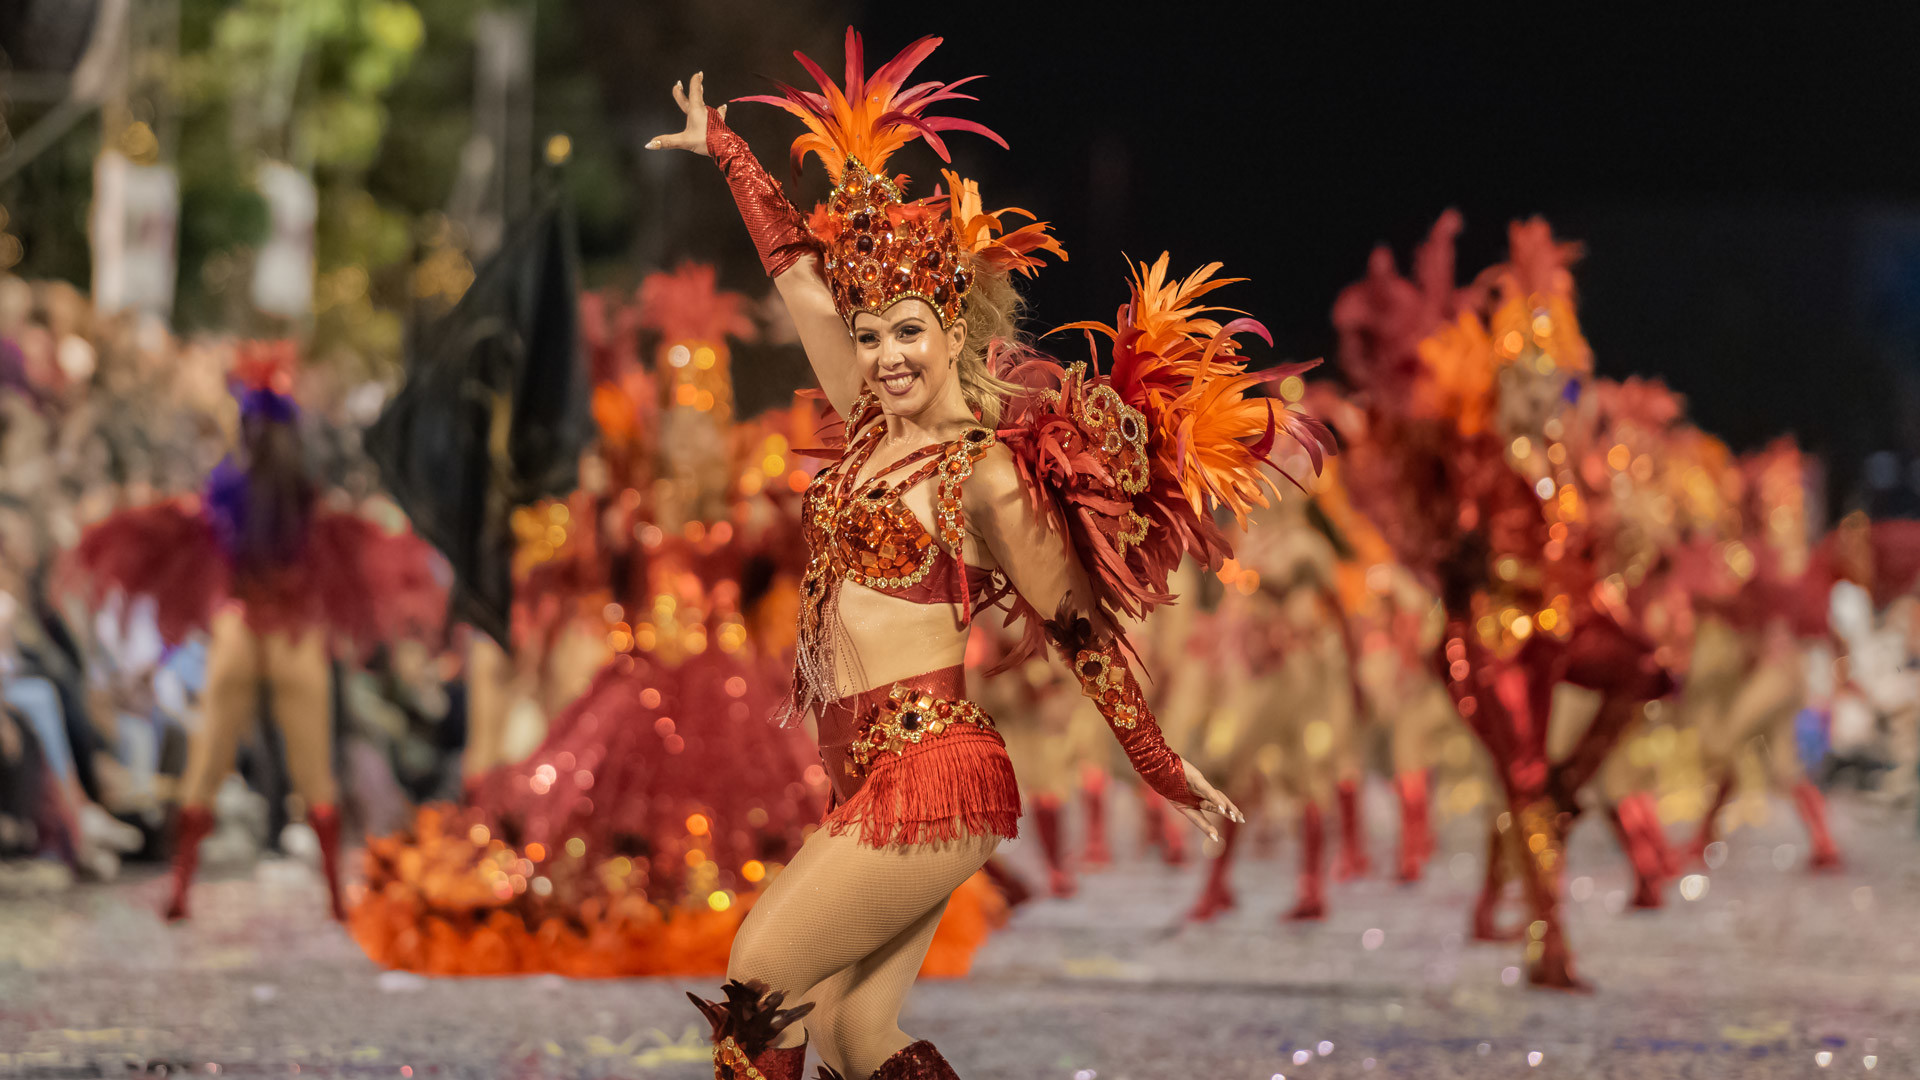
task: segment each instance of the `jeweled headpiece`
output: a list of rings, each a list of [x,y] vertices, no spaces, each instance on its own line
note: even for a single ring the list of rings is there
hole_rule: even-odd
[[[298,361],[298,350],[295,341],[282,340],[249,340],[239,343],[236,360],[230,376],[230,389],[239,401],[243,417],[258,417],[274,423],[290,423],[297,414],[297,408],[291,395]]]
[[[794,54],[821,87],[819,94],[780,84],[781,95],[758,95],[738,99],[778,105],[801,119],[809,129],[792,144],[795,172],[808,154],[818,155],[835,184],[834,192],[812,214],[808,225],[823,250],[825,275],[839,313],[850,324],[859,311],[879,314],[904,299],[921,299],[935,310],[944,329],[962,314],[965,298],[979,274],[1017,270],[1029,275],[1042,263],[1037,252],[1048,251],[1064,260],[1067,254],[1031,212],[1017,208],[985,213],[976,184],[943,169],[949,191],[918,200],[906,199],[906,175],[890,177],[883,170],[892,151],[921,138],[945,161],[951,160],[940,131],[971,131],[1007,147],[1002,137],[975,121],[926,114],[929,107],[944,101],[976,99],[956,88],[979,77],[904,86],[912,71],[942,42],[932,35],[917,40],[869,76],[864,74],[862,38],[850,27],[846,39],[845,90],[835,84],[816,63],[799,51]],[[1000,217],[1018,213],[1031,222],[1008,233]]]

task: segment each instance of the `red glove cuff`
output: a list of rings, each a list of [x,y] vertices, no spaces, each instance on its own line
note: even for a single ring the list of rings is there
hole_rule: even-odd
[[[707,150],[724,176],[768,276],[774,278],[789,269],[803,257],[818,250],[800,212],[787,199],[779,183],[759,163],[744,140],[724,124],[716,109],[708,108]]]

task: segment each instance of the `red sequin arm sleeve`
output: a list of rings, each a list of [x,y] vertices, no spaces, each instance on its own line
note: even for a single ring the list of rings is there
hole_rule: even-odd
[[[1049,637],[1072,669],[1085,695],[1095,703],[1139,776],[1154,791],[1176,805],[1197,808],[1203,804],[1187,783],[1182,759],[1169,748],[1117,641],[1096,641],[1088,619],[1059,617],[1044,624]]]
[[[787,199],[779,183],[764,169],[743,139],[724,124],[716,109],[708,108],[707,150],[724,176],[769,278],[777,277],[817,248],[800,212]]]

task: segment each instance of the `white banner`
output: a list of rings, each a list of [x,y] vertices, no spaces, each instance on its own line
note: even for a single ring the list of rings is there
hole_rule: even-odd
[[[284,163],[272,162],[260,168],[258,187],[268,206],[271,224],[269,237],[257,252],[252,285],[252,300],[256,309],[264,313],[295,318],[305,317],[311,310],[314,287],[314,232],[317,215],[317,191],[308,175]]]
[[[138,166],[117,151],[107,150],[97,158],[90,226],[93,252],[93,299],[96,310],[105,315],[133,309],[169,318],[174,296],[177,260],[175,243],[179,208],[178,182],[172,168],[164,165]]]

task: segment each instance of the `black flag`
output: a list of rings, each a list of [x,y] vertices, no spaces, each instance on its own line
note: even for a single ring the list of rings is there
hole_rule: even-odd
[[[516,507],[575,488],[579,456],[596,436],[590,412],[590,379],[578,327],[576,247],[571,214],[555,183],[529,214],[510,229],[503,245],[476,270],[475,279],[456,307],[424,329],[409,352],[407,381],[367,433],[366,444],[387,486],[420,533],[445,555],[454,570],[450,617],[483,629],[505,648],[509,643],[514,538],[509,517]]]

